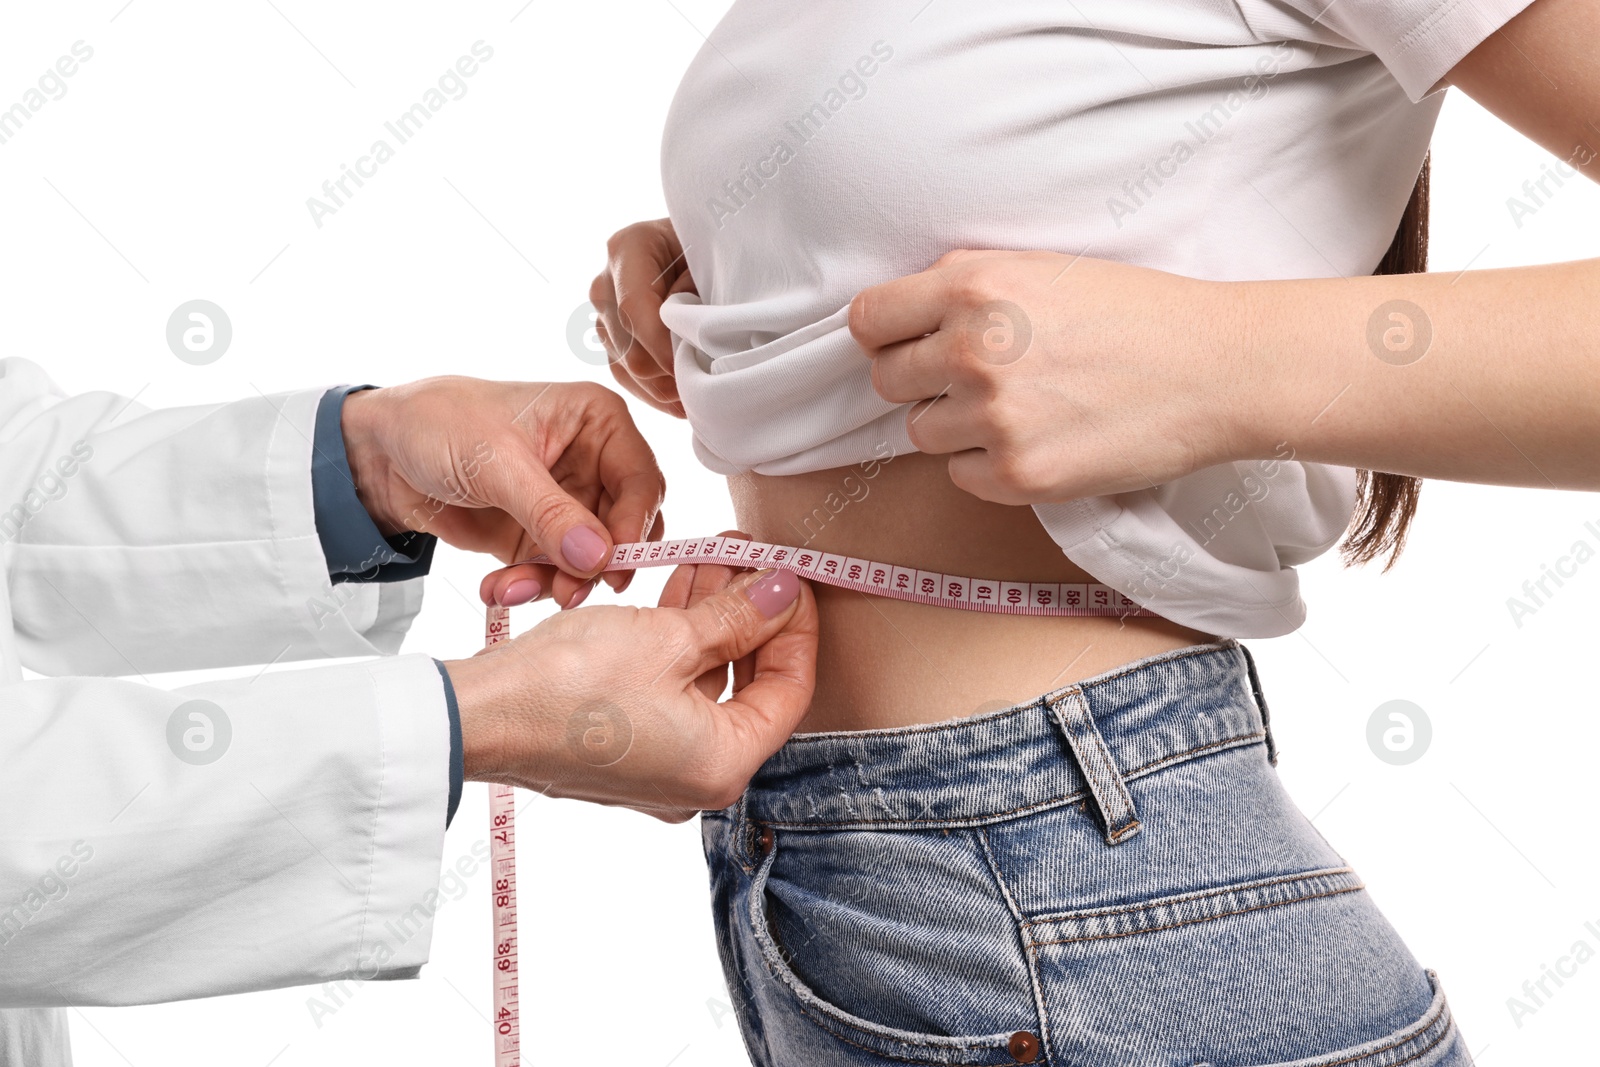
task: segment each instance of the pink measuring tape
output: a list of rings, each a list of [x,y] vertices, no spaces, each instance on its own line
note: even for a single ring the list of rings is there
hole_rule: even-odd
[[[618,544],[603,571],[607,572],[668,565],[714,563],[755,569],[777,567],[825,584],[869,594],[954,609],[1040,616],[1158,616],[1117,590],[1101,583],[1034,583],[943,574],[801,548],[734,538],[715,537]],[[550,557],[542,555],[520,562],[549,563]]]
[[[713,537],[618,544],[603,571],[607,572],[670,565],[712,563],[747,568],[781,568],[825,584],[879,596],[956,609],[1039,616],[1156,616],[1114,588],[1100,583],[1033,583],[942,574],[807,549],[734,538]],[[496,1067],[520,1067],[514,789],[509,785],[490,784],[490,808],[493,939],[493,1018]],[[509,639],[509,610],[491,605],[486,616],[485,647]],[[550,563],[550,557],[542,555],[521,562]]]
[[[491,782],[489,797],[493,945],[492,1020],[496,1067],[520,1067],[520,1023],[519,1019],[514,787]],[[510,638],[509,609],[491,605],[486,612],[485,647],[491,647]]]

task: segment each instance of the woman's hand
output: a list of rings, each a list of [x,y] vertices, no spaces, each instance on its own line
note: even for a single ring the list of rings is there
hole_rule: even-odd
[[[685,417],[673,375],[673,353],[670,333],[660,320],[660,307],[667,294],[696,291],[680,243],[668,218],[632,224],[613,235],[608,242],[608,264],[591,285],[589,300],[598,313],[597,332],[607,351],[613,375],[623,387],[653,407],[679,417]]]
[[[496,572],[503,579],[494,591],[520,604],[548,593],[566,607],[582,599],[616,544],[660,535],[664,480],[653,455],[618,394],[593,383],[508,383],[442,376],[399,386],[350,393],[344,400],[342,426],[348,458],[360,500],[385,536],[407,530],[433,533],[457,547],[488,553],[508,562],[547,552],[556,566],[525,566]],[[605,579],[618,590],[626,584],[626,575],[610,574]]]
[[[883,398],[896,403],[917,402],[907,416],[911,441],[923,452],[950,455],[949,474],[955,485],[985,500],[1019,505],[1112,494],[1160,484],[1201,468],[1252,454],[1239,402],[1253,383],[1241,379],[1242,353],[1231,354],[1221,339],[1242,335],[1227,286],[1114,262],[1052,253],[960,250],[945,255],[928,271],[862,290],[851,303],[849,325],[855,340],[872,360],[872,385]]]
[[[811,592],[797,576],[781,570],[739,575],[719,566],[681,567],[669,581],[658,609],[600,606],[552,615],[527,633],[468,659],[446,663],[461,715],[465,778],[504,782],[556,796],[629,807],[673,823],[734,803],[756,769],[789,738],[809,707],[814,681],[818,618]],[[734,693],[719,704],[730,662],[737,662]]]

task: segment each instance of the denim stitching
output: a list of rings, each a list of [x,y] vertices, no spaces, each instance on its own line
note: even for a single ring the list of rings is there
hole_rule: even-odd
[[[1179,904],[1245,890],[1264,888],[1289,882],[1349,874],[1354,875],[1353,868],[1347,866],[1298,873],[1182,894],[1118,908],[1100,909],[1086,909],[1070,912],[1053,913],[1037,917],[1026,922],[1028,926],[1042,925],[1084,918],[1095,918],[1135,912],[1160,904]]]
[[[1047,946],[1130,937],[1201,923],[1215,921],[1235,915],[1364,890],[1364,884],[1357,881],[1350,884],[1317,892],[1304,892],[1296,895],[1218,911],[1189,914],[1179,911],[1173,921],[1155,925],[1136,925],[1126,929],[1034,942],[1035,948]],[[1154,901],[1142,906],[1110,912],[1106,915],[1130,914],[1142,911],[1155,911],[1174,905],[1180,906],[1190,904],[1191,900],[1180,899],[1175,901]],[[1299,879],[1308,883],[1336,881],[1342,875],[1317,873],[1303,876]],[[1227,890],[1242,896],[1265,886],[1245,884]],[[1054,924],[1063,924],[1107,917],[1092,913],[1079,918],[1054,920]],[[1297,879],[1279,879],[1267,884],[1281,884]]]
[[[1002,811],[958,818],[912,819],[859,819],[820,821],[796,820],[768,820],[766,824],[777,828],[796,829],[836,827],[903,826],[979,826],[1013,817],[1081,802],[1089,796],[1088,789],[1082,789],[1069,794]],[[1128,779],[1160,769],[1166,765],[1187,760],[1206,750],[1237,746],[1264,738],[1261,730],[1199,745],[1157,759],[1125,772],[1124,777]]]
[[[1317,1067],[1340,1067],[1374,1057],[1398,1047],[1408,1042],[1420,1039],[1435,1024],[1431,1023],[1424,1030],[1399,1041],[1393,1045],[1357,1056],[1317,1065]],[[1453,1017],[1435,1039],[1425,1046],[1402,1059],[1395,1061],[1387,1067],[1401,1067],[1426,1055],[1448,1038],[1455,1029]]]
[[[1306,901],[1361,891],[1365,886],[1357,885],[1320,893],[1274,901],[1237,909],[1229,912],[1186,919],[1155,927],[1143,927],[1130,931],[1038,942],[1034,943],[1034,948],[1080,942],[1115,939],[1162,931],[1179,927],[1217,920],[1239,914],[1268,909]]]
[[[749,897],[746,909],[750,929],[760,958],[771,978],[787,989],[797,1009],[815,1019],[807,1009],[819,1012],[833,1025],[818,1024],[833,1036],[866,1051],[896,1059],[904,1059],[857,1043],[834,1032],[833,1026],[844,1026],[880,1042],[960,1052],[983,1051],[1000,1051],[999,1041],[1002,1035],[987,1035],[971,1038],[952,1038],[948,1042],[920,1041],[904,1030],[895,1034],[881,1033],[860,1024],[879,1025],[863,1019],[858,1022],[847,1012],[823,999],[807,985],[785,960],[770,929],[765,902],[766,888],[778,851],[776,843],[767,854],[748,887]],[[927,1063],[931,1061],[902,1060],[911,1063]],[[943,1067],[942,1063],[934,1062],[934,1067]]]
[[[1088,688],[1105,684],[1158,663],[1171,662],[1238,646],[1237,638],[1228,638],[1221,641],[1186,647],[1136,662],[1114,672],[1070,685],[1043,695],[1027,703],[980,716],[966,717],[948,721],[869,731],[833,731],[799,734],[790,737],[785,745],[796,745],[848,738],[864,734],[872,738],[905,736],[920,733],[958,729],[973,725],[998,721],[1037,709],[1072,688]]]
[[[986,828],[981,826],[974,829],[987,864],[1015,921],[1019,922],[1018,935],[1033,991],[1039,1023],[1039,1037],[1041,1049],[1045,1052],[1046,1062],[1051,1061],[1050,1019],[1044,1000],[1043,982],[1039,975],[1037,956],[1029,948],[1022,911],[1016,903],[992,850]]]
[[[1353,1055],[1339,1060],[1320,1062],[1312,1060],[1313,1067],[1340,1067],[1365,1060],[1376,1063],[1376,1058],[1387,1052],[1402,1048],[1405,1044],[1421,1040],[1443,1020],[1444,1025],[1438,1036],[1423,1048],[1387,1067],[1400,1067],[1425,1055],[1440,1044],[1456,1029],[1446,1000],[1439,990],[1438,1007],[1425,1014],[1417,1023],[1407,1029],[1411,1031],[1387,1044],[1363,1053]]]
[[[927,1060],[904,1057],[862,1044],[836,1032],[835,1025],[849,1025],[840,1020],[814,1014],[805,1004],[797,999],[796,1006],[799,1011],[835,1039],[874,1055],[894,1060],[898,1062],[936,1067],[949,1067],[950,1060]],[[988,1047],[979,1045],[961,1046],[957,1051],[968,1052],[991,1051]],[[1024,1067],[1016,1059],[997,1061],[993,1067]],[[880,1039],[898,1041],[902,1044],[914,1044],[896,1039]],[[1001,1051],[997,1046],[992,1051]]]

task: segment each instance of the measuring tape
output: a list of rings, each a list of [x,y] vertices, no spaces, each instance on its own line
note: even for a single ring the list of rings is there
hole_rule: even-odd
[[[752,568],[778,567],[825,584],[869,594],[954,609],[1035,616],[1158,616],[1117,590],[1101,583],[1042,583],[976,578],[925,571],[807,549],[735,538],[713,537],[651,542],[631,542],[617,545],[603,572],[667,565],[713,563]],[[551,563],[550,556],[542,555],[518,562]]]
[[[1156,616],[1119,591],[1100,583],[1037,583],[975,578],[919,570],[807,549],[734,538],[713,537],[618,544],[603,572],[659,566],[710,563],[750,568],[778,567],[825,584],[880,596],[954,609],[1041,616]],[[496,1067],[520,1067],[514,790],[510,785],[490,784],[493,957],[493,1018]],[[510,639],[509,610],[491,605],[486,614],[485,647]],[[551,563],[547,554],[519,562]]]
[[[520,1067],[520,1047],[515,842],[515,800],[513,786],[490,782],[489,800],[491,868],[493,956],[492,1015],[496,1067]],[[491,604],[486,613],[485,647],[491,647],[510,638],[509,609]]]

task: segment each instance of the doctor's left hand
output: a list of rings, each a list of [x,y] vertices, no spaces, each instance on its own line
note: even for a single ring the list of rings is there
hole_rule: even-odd
[[[616,543],[660,537],[664,479],[649,446],[635,426],[620,395],[595,383],[506,383],[451,376],[350,393],[344,400],[341,429],[360,501],[386,536],[409,530],[430,533],[457,547],[492,554],[505,563],[546,552],[559,566],[517,568],[523,602],[548,594],[566,607],[582,599]],[[610,573],[605,579],[619,590],[628,576]]]
[[[718,565],[680,566],[668,581],[656,609],[603,605],[551,615],[525,633],[465,659],[445,663],[459,703],[465,779],[507,783],[555,796],[632,808],[668,822],[682,822],[701,810],[718,810],[736,801],[752,775],[792,735],[808,708],[815,684],[818,625],[815,599],[806,584],[790,572],[768,570],[744,575]],[[733,689],[727,700],[720,699],[732,666]]]

